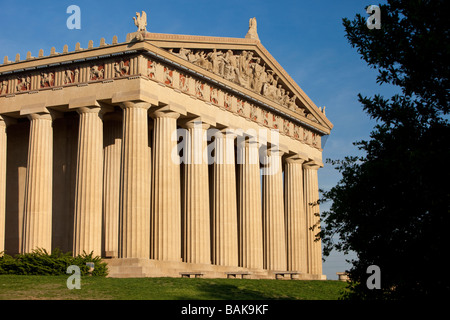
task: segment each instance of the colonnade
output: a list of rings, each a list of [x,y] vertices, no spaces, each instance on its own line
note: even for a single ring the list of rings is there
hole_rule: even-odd
[[[267,174],[261,175],[261,163],[267,163],[268,159],[260,159],[259,144],[252,140],[238,140],[228,127],[220,129],[221,134],[213,140],[215,161],[210,165],[198,150],[207,148],[207,142],[204,138],[209,126],[200,118],[186,119],[168,107],[154,107],[150,103],[139,101],[120,102],[121,113],[110,113],[99,104],[77,108],[79,121],[73,238],[73,254],[93,251],[94,255],[114,255],[120,258],[147,258],[166,261],[179,261],[272,270],[288,270],[314,274],[322,274],[321,243],[315,240],[318,206],[312,204],[318,201],[318,164],[298,154],[286,153],[268,146],[266,157],[270,158],[271,166],[266,168]],[[52,249],[52,196],[52,172],[53,140],[52,121],[59,115],[51,110],[28,115],[30,124],[21,252],[29,252],[36,248]],[[7,129],[10,119],[0,115],[0,251],[4,250],[5,226]],[[189,133],[182,156],[190,162],[180,164],[173,160],[178,141],[172,137],[178,127],[184,127]]]

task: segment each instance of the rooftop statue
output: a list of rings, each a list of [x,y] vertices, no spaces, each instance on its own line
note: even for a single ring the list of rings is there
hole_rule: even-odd
[[[259,40],[259,37],[257,33],[257,22],[255,17],[249,20],[249,29],[246,36],[244,37],[247,38]]]
[[[145,31],[146,33],[147,20],[147,16],[145,12],[143,10],[142,12],[142,16],[140,13],[136,12],[136,17],[133,17],[134,22],[137,27],[138,27],[138,31]]]

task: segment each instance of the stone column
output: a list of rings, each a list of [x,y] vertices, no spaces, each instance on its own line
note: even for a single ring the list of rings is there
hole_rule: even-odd
[[[52,117],[50,113],[37,113],[28,115],[30,122],[30,127],[27,168],[25,196],[23,237],[22,250],[24,253],[28,253],[35,249],[41,248],[51,252],[52,228],[52,188],[53,166],[53,138]]]
[[[117,113],[108,113],[103,116],[104,124],[104,172],[103,177],[104,181],[103,198],[103,221],[104,243],[104,248],[105,256],[110,257],[118,257],[119,229],[120,193],[120,185],[122,141],[122,115]]]
[[[150,103],[144,102],[125,102],[120,105],[123,109],[123,126],[122,161],[120,200],[119,249],[119,258],[149,258],[150,254],[150,184],[148,172],[150,165],[148,157],[148,110],[150,107]]]
[[[281,158],[283,153],[276,148],[268,150],[267,154],[264,158],[263,164],[265,165],[263,171],[263,222],[264,268],[270,270],[286,270],[286,249],[285,226],[283,188],[283,179]]]
[[[320,232],[320,210],[317,201],[319,200],[318,181],[318,170],[320,166],[313,161],[307,162],[303,165],[304,171],[304,196],[306,217],[307,237],[308,263],[308,273],[322,275],[322,264],[321,241],[316,239],[316,235]]]
[[[7,127],[12,123],[16,121],[4,116],[0,115],[0,252],[5,251],[5,230],[6,208],[6,192],[7,158]]]
[[[177,120],[180,115],[166,108],[162,108],[149,115],[154,119],[153,128],[153,136],[152,181],[151,220],[151,258],[156,260],[177,261],[181,261],[181,214],[180,191],[180,167],[179,160],[176,155],[172,160],[172,153],[177,147],[177,143],[176,139],[171,137],[176,136]]]
[[[5,220],[6,198],[6,166],[7,156],[6,158],[7,152],[7,132],[6,130],[7,126],[3,116],[0,115],[0,252],[5,250],[4,243],[5,245]]]
[[[74,233],[73,252],[75,256],[85,252],[88,254],[92,252],[94,256],[101,256],[102,214],[103,170],[103,131],[102,112],[100,107],[97,106],[77,108],[79,119],[78,147],[77,158],[76,190],[75,197]]]
[[[285,188],[285,206],[286,228],[287,250],[287,270],[292,271],[298,271],[303,273],[307,273],[307,234],[303,184],[303,164],[305,160],[297,156],[286,157],[284,174]]]
[[[206,131],[210,126],[204,123],[198,119],[186,123],[187,133],[186,146],[184,150],[186,151],[184,170],[183,189],[183,223],[182,227],[183,235],[183,261],[190,263],[200,263],[211,264],[210,227],[209,186],[208,167],[207,159],[203,159],[207,146]]]
[[[236,177],[234,140],[236,136],[232,131],[225,129],[215,135],[214,145],[215,157],[212,167],[211,204],[212,234],[212,263],[217,265],[238,266],[238,244],[237,221]]]
[[[239,254],[239,266],[246,268],[263,268],[263,248],[262,225],[261,198],[261,189],[259,157],[259,150],[258,143],[251,137],[249,140],[243,141],[238,137],[238,154],[237,158],[239,171],[238,210]]]

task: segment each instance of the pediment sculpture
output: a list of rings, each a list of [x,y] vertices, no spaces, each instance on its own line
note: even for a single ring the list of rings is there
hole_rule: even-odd
[[[221,77],[253,91],[304,116],[307,110],[297,104],[298,99],[295,94],[286,89],[286,87],[280,80],[279,76],[265,64],[262,58],[258,56],[252,51],[248,51],[228,50],[224,51],[215,49],[209,50],[180,48],[178,49],[169,49],[169,52],[176,55]]]

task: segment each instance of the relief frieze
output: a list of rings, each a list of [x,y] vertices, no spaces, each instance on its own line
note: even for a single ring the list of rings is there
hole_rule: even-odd
[[[291,121],[274,112],[216,86],[212,83],[206,82],[185,71],[177,69],[157,60],[143,59],[147,78],[160,83],[225,110],[272,129],[278,129],[283,134],[320,149],[320,135]],[[66,86],[87,84],[89,82],[111,80],[119,78],[132,76],[132,59],[106,59],[94,64],[82,63],[68,65],[64,68],[56,68],[43,71],[32,71],[16,76],[8,75],[0,78],[0,96],[6,96],[17,93],[49,88],[60,88]],[[253,57],[253,52],[237,55],[231,51],[221,54],[218,50],[208,53],[185,51],[180,50],[187,58],[197,62],[203,66],[226,77],[232,78],[245,86],[260,91],[264,95],[273,99],[277,99],[281,105],[295,104],[295,96],[291,95],[279,82],[278,76],[260,64],[260,57]],[[310,119],[315,118],[303,109],[296,106],[298,114]],[[257,79],[252,74],[264,75]]]

